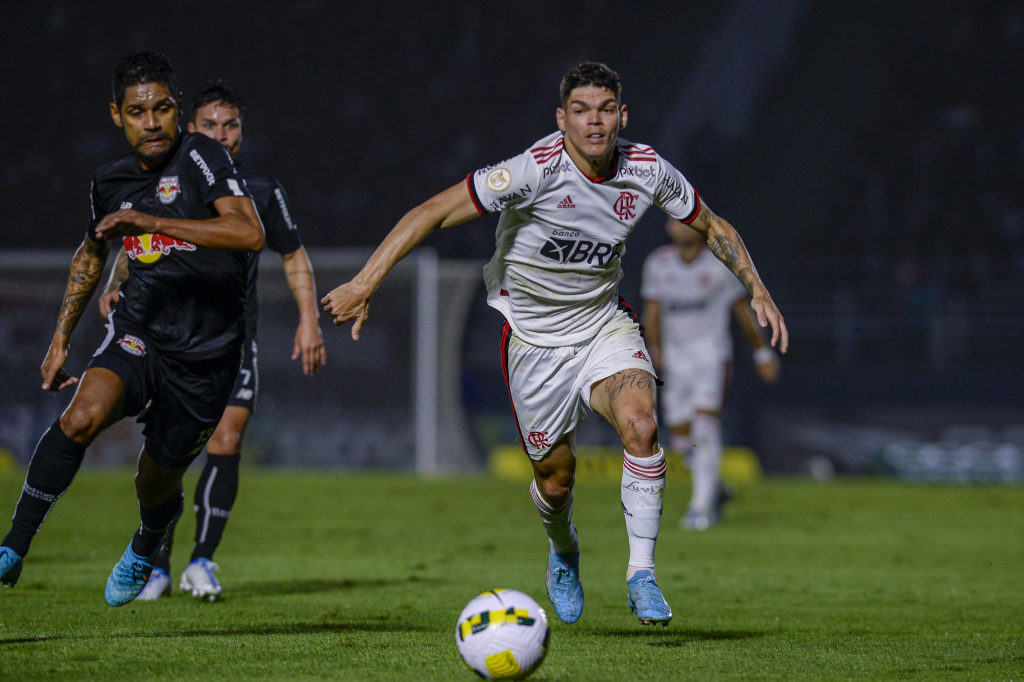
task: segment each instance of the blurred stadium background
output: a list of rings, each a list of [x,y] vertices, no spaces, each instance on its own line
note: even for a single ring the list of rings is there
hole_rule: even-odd
[[[60,303],[68,265],[87,223],[89,179],[96,166],[128,149],[107,113],[111,69],[120,55],[145,48],[165,52],[176,65],[186,96],[207,77],[226,77],[238,84],[248,102],[243,160],[283,181],[314,263],[321,294],[347,279],[405,210],[481,166],[511,156],[553,129],[559,78],[582,58],[605,61],[622,74],[631,118],[625,137],[651,144],[681,169],[713,208],[738,226],[790,327],[791,347],[779,386],[758,385],[741,339],[727,423],[727,442],[751,447],[767,472],[886,473],[919,480],[1024,480],[1024,274],[1024,7],[1018,2],[830,3],[801,0],[668,3],[439,2],[428,10],[304,0],[288,3],[174,3],[156,9],[118,0],[98,8],[73,2],[21,3],[4,8],[4,152],[0,168],[5,224],[0,243],[0,447],[9,462],[27,463],[36,439],[71,396],[42,394],[37,377]],[[484,219],[432,236],[374,298],[371,322],[359,344],[323,320],[330,358],[321,374],[307,379],[289,359],[295,315],[275,254],[265,252],[261,277],[260,402],[246,442],[246,458],[269,466],[402,469],[437,472],[483,469],[495,448],[515,442],[497,351],[500,318],[484,304],[479,268],[492,251],[494,220]],[[665,241],[660,211],[651,211],[630,240],[621,293],[638,306],[640,265],[645,254]],[[87,459],[92,464],[133,462],[137,427],[126,421],[101,437]],[[90,311],[75,334],[71,369],[78,374],[101,336],[101,319]],[[591,417],[580,434],[582,444],[611,445],[615,434]]]

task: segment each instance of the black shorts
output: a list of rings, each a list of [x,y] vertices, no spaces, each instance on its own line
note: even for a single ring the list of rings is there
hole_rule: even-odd
[[[236,351],[220,357],[201,360],[185,360],[166,356],[152,347],[144,333],[116,324],[112,330],[108,325],[108,335],[94,355],[89,367],[103,367],[118,375],[125,387],[123,410],[127,416],[139,415],[137,421],[144,423],[145,448],[150,457],[158,464],[167,468],[186,467],[199,454],[219,423],[240,365],[240,353]]]
[[[253,413],[258,393],[258,376],[257,347],[256,338],[247,339],[243,347],[241,365],[227,405],[243,407]]]

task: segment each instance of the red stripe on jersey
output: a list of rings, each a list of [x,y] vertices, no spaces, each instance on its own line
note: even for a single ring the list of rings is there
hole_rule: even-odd
[[[533,148],[529,151],[535,155],[548,153],[553,150],[560,150],[563,145],[563,138],[559,138],[555,143],[549,146],[545,147],[539,147]]]
[[[466,180],[471,199],[476,209],[481,216],[488,214],[482,207],[477,196],[472,178],[473,173],[468,173]]]
[[[657,159],[653,148],[649,147],[630,144],[631,145],[620,145],[619,150],[620,154],[626,158],[633,161],[644,161],[655,162]]]
[[[562,152],[563,146],[563,142],[560,138],[554,145],[547,147],[540,147],[531,149],[530,152],[534,157],[538,165],[545,163],[558,156]]]
[[[689,224],[693,222],[700,213],[701,205],[700,199],[698,191],[694,187],[694,193],[695,203],[694,208],[690,215],[684,219],[680,221],[685,224]]]

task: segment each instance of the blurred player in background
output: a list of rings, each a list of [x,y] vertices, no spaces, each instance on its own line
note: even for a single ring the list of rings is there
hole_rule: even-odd
[[[692,492],[688,510],[681,522],[684,528],[705,530],[720,519],[721,507],[730,495],[719,479],[722,450],[721,419],[732,362],[732,341],[730,331],[730,312],[751,343],[757,374],[768,384],[778,379],[780,360],[757,325],[749,305],[748,293],[739,281],[705,246],[699,234],[679,220],[668,218],[665,229],[674,243],[655,249],[645,260],[642,271],[643,323],[652,360],[665,382],[661,393],[662,413],[670,431],[669,447],[687,458],[692,474]]]
[[[203,135],[181,134],[178,118],[180,97],[171,64],[163,55],[145,52],[124,57],[115,68],[110,113],[115,124],[123,130],[134,153],[100,166],[92,179],[90,227],[73,260],[57,326],[41,369],[43,389],[56,391],[77,384],[75,395],[61,417],[43,434],[32,457],[10,530],[0,547],[0,582],[9,586],[17,582],[28,547],[55,502],[67,490],[81,464],[86,448],[104,429],[125,416],[140,415],[145,437],[135,480],[142,523],[108,578],[104,599],[113,607],[132,601],[145,586],[165,533],[182,507],[181,477],[215,430],[238,373],[244,335],[242,319],[251,252],[263,248],[264,233],[251,198],[224,148]],[[98,285],[112,239],[121,239],[128,255],[130,276],[107,323],[107,334],[80,380],[64,372],[70,336]]]
[[[267,247],[281,255],[286,279],[299,310],[299,320],[294,339],[292,359],[301,358],[304,373],[312,376],[327,359],[320,327],[313,268],[292,218],[283,187],[275,178],[253,171],[236,160],[243,140],[245,104],[236,88],[222,79],[207,82],[191,99],[192,113],[188,131],[201,133],[221,143],[230,153],[238,171],[252,195],[265,230]],[[239,462],[244,433],[255,406],[258,388],[257,345],[257,279],[259,256],[253,253],[249,269],[245,311],[244,361],[224,413],[207,445],[207,460],[198,480],[194,496],[196,520],[195,542],[190,562],[182,574],[180,584],[182,590],[204,600],[215,600],[223,591],[214,573],[220,569],[211,559],[220,542],[237,494]],[[154,600],[171,592],[170,563],[176,521],[168,530],[166,543],[156,559],[148,584],[138,598],[142,600]],[[101,313],[106,317],[118,299],[118,289],[127,276],[127,258],[122,250],[100,302]]]
[[[520,437],[535,470],[530,492],[549,536],[547,591],[559,618],[570,623],[579,620],[584,602],[579,570],[579,539],[572,520],[576,428],[590,406],[616,429],[624,449],[621,495],[630,552],[626,571],[628,604],[642,624],[668,623],[673,616],[654,575],[654,552],[660,524],[666,464],[658,439],[655,412],[655,375],[637,318],[617,293],[626,238],[652,203],[697,230],[750,293],[760,324],[772,327],[772,342],[785,351],[789,337],[782,317],[764,287],[736,230],[702,203],[684,176],[649,147],[617,138],[628,119],[618,75],[603,64],[586,61],[570,70],[562,80],[556,118],[559,131],[544,137],[520,155],[469,174],[467,178],[408,212],[394,227],[354,279],[330,292],[321,302],[337,324],[353,321],[352,337],[357,340],[369,313],[369,299],[389,271],[431,232],[494,212],[502,213],[496,233],[497,251],[484,271],[489,303],[507,318],[500,338],[503,368]]]

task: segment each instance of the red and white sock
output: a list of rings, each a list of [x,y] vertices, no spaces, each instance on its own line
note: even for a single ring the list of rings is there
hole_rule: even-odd
[[[578,537],[576,528],[572,522],[572,514],[574,495],[570,492],[563,504],[558,509],[545,499],[537,488],[536,480],[532,480],[530,487],[531,495],[543,522],[553,551],[559,554],[574,553],[578,551]]]
[[[624,452],[621,495],[630,552],[627,573],[627,580],[639,569],[647,569],[654,573],[654,552],[660,525],[667,465],[664,456],[664,450],[660,449],[653,456],[644,458],[636,457]]]

